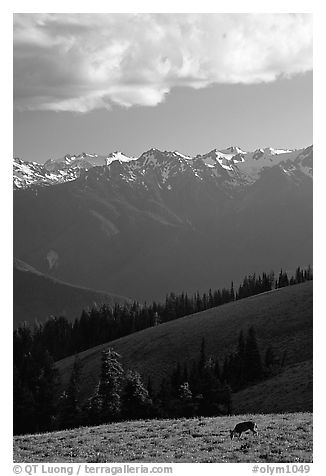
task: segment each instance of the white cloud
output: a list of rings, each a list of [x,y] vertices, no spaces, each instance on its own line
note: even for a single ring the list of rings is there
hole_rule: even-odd
[[[312,17],[308,14],[14,14],[14,106],[19,109],[68,111],[85,112],[99,108],[110,108],[113,103],[127,107],[135,105],[154,106],[162,102],[170,90],[176,86],[202,88],[215,83],[244,83],[248,84],[273,81],[281,76],[289,77],[312,69]]]

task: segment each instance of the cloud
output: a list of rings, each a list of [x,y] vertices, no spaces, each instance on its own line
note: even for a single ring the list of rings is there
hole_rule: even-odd
[[[216,83],[239,83],[250,84],[273,81],[280,77],[289,77],[312,70],[312,16],[308,14],[14,14],[14,104],[17,109],[85,112],[100,108],[109,108],[114,104],[126,107],[137,105],[154,106],[162,102],[173,87],[180,86],[203,88]]]

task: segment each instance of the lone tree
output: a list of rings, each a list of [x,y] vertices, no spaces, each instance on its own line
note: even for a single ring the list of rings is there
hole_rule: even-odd
[[[90,423],[105,423],[115,421],[119,418],[121,411],[121,401],[122,379],[124,371],[119,359],[120,359],[120,355],[110,348],[103,351],[102,354],[101,371],[100,380],[94,394],[88,402],[88,412]]]
[[[120,413],[121,409],[121,386],[123,373],[123,368],[119,360],[121,356],[111,348],[102,352],[102,358],[101,375],[99,389],[99,393],[102,403],[102,416],[105,421],[109,421],[116,420]]]

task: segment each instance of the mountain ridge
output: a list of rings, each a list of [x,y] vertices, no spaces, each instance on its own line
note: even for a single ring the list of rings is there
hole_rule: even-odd
[[[312,151],[312,146],[302,149],[275,149],[271,148],[257,149],[252,152],[243,151],[241,148],[233,146],[222,150],[214,149],[204,154],[199,154],[193,157],[188,156],[176,151],[163,151],[153,148],[143,153],[138,157],[129,157],[118,151],[106,155],[88,154],[84,152],[78,155],[67,155],[62,159],[49,159],[43,164],[24,161],[18,158],[14,158],[14,189],[21,189],[38,186],[48,186],[75,180],[94,167],[109,167],[117,163],[122,164],[125,174],[129,168],[133,174],[140,173],[142,168],[156,168],[164,165],[161,180],[162,185],[166,182],[169,176],[169,171],[179,164],[179,169],[184,173],[186,169],[202,180],[203,169],[213,178],[228,180],[231,185],[250,185],[258,179],[261,172],[268,167],[281,166],[284,173],[293,174],[299,172],[312,177],[312,160],[308,159]]]
[[[14,256],[28,263],[43,273],[64,281],[89,288],[98,289],[139,300],[162,300],[167,292],[193,292],[226,286],[247,274],[283,268],[289,270],[312,263],[312,181],[313,147],[298,151],[277,151],[270,149],[247,154],[246,160],[239,156],[239,148],[220,152],[214,151],[191,159],[177,152],[163,152],[152,148],[137,159],[128,161],[113,160],[110,164],[75,170],[70,168],[67,180],[61,175],[53,186],[29,185],[14,192]]]

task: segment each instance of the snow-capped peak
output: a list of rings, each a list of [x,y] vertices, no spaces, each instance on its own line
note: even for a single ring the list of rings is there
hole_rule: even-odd
[[[45,165],[34,162],[30,162],[24,161],[15,157],[13,167],[13,178],[14,188],[19,189],[29,188],[35,185],[52,185],[69,181],[76,179],[77,175],[73,170],[69,169],[65,171],[62,170],[58,171],[51,171],[46,168]]]
[[[83,169],[87,170],[95,166],[105,165],[105,157],[94,154],[89,154],[84,152],[80,154],[67,154],[62,158],[54,159],[50,159],[45,162],[44,167],[49,171],[54,172],[60,170],[66,170],[70,168]]]
[[[35,162],[27,162],[17,158],[14,159],[14,188],[26,188],[36,185],[48,186],[75,180],[81,176],[87,176],[81,171],[87,171],[100,166],[96,173],[99,178],[104,173],[108,177],[120,176],[127,181],[136,182],[138,176],[142,184],[146,177],[151,176],[151,180],[158,180],[161,185],[182,173],[204,181],[206,177],[210,177],[214,180],[224,181],[232,186],[238,185],[245,186],[252,184],[259,178],[264,170],[273,167],[278,167],[288,175],[307,176],[312,178],[312,146],[302,150],[281,149],[268,147],[257,149],[253,152],[244,151],[239,147],[232,147],[225,149],[214,149],[205,154],[192,157],[183,154],[177,151],[163,151],[153,148],[145,152],[139,157],[130,157],[118,150],[107,155],[88,154],[84,152],[78,155],[67,155],[60,159],[50,159],[44,164],[39,164]],[[115,162],[122,165],[110,175],[110,165]]]
[[[272,155],[276,155],[288,153],[293,152],[293,150],[291,149],[277,149],[270,147],[266,147],[268,148],[264,148],[263,151],[264,153]]]
[[[260,148],[255,150],[253,154],[255,158],[259,159],[260,158],[264,156],[270,156],[272,155],[287,154],[295,151],[292,149],[281,149],[269,147],[264,147],[266,148]]]
[[[106,157],[106,165],[110,165],[112,162],[117,161],[124,162],[128,162],[132,161],[137,160],[137,157],[131,157],[127,156],[123,153],[120,151],[116,151],[111,153]]]
[[[219,150],[220,153],[228,155],[246,154],[246,151],[242,150],[240,147],[236,146],[231,146],[227,148]]]
[[[176,150],[172,152],[174,153],[172,154],[176,154],[175,155],[180,157],[186,160],[193,160],[193,158],[189,156],[185,155],[181,153]]]

